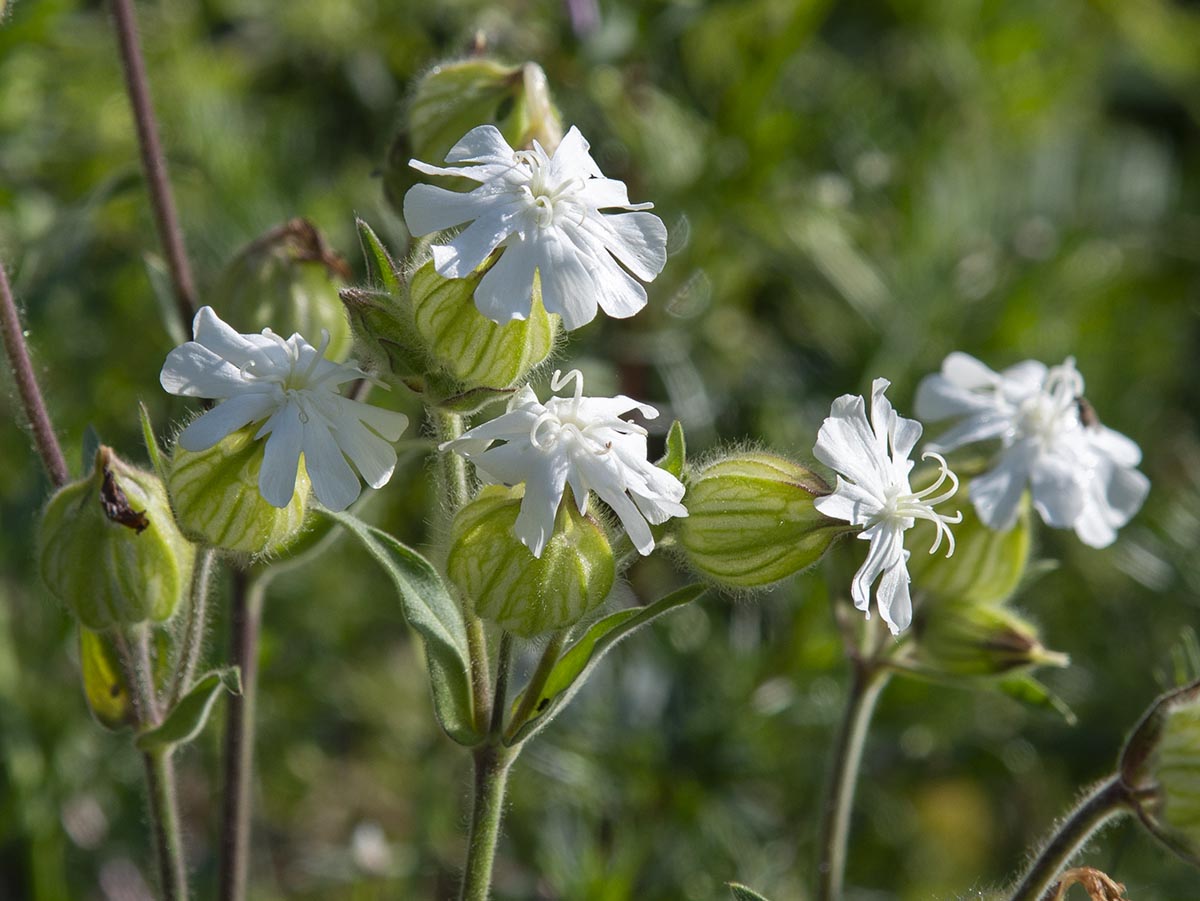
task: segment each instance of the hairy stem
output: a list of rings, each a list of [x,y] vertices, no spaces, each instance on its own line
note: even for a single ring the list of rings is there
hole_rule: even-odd
[[[231,655],[233,663],[241,669],[242,695],[229,697],[224,747],[224,783],[220,840],[219,897],[223,901],[241,901],[246,893],[251,824],[250,817],[259,634],[266,583],[263,579],[253,579],[244,571],[235,569],[231,605]]]
[[[511,667],[513,644],[512,634],[506,631],[502,633],[497,659],[497,673],[489,733],[494,736],[503,735],[505,707],[507,702],[507,690]]]
[[[463,612],[466,627],[471,674],[475,729],[482,731],[487,729],[492,708],[490,690],[490,669],[486,635],[482,622],[468,605]],[[445,500],[447,515],[451,516],[468,501],[470,494],[470,483],[465,459],[451,451],[438,451],[438,475],[442,496]],[[429,413],[433,419],[438,444],[458,438],[463,434],[465,424],[462,416],[431,408]]]
[[[1058,880],[1063,869],[1071,858],[1097,830],[1115,816],[1128,811],[1130,802],[1128,789],[1117,774],[1090,791],[1068,816],[1063,819],[1055,831],[1046,842],[1037,857],[1030,865],[1009,897],[1011,901],[1041,901]]]
[[[559,658],[568,636],[568,630],[564,629],[553,633],[541,656],[529,683],[524,690],[519,704],[511,722],[507,737],[510,740],[536,710],[536,705],[550,675]]]
[[[134,116],[142,164],[149,188],[156,226],[169,268],[179,317],[185,333],[189,330],[196,307],[196,291],[170,186],[166,160],[161,147],[147,76],[139,42],[136,19],[132,0],[111,0],[124,76]]]
[[[69,477],[67,466],[48,414],[36,377],[26,343],[20,319],[3,264],[0,262],[0,328],[6,353],[22,405],[32,429],[35,445],[50,480],[56,488],[66,483]]]
[[[188,614],[178,663],[175,672],[169,697],[168,708],[172,708],[187,690],[192,680],[201,653],[205,634],[209,585],[216,554],[212,548],[202,547],[198,549],[191,580]]]
[[[188,897],[187,876],[176,801],[174,768],[170,750],[142,753],[151,823],[153,828],[161,891],[164,901],[185,901]]]
[[[474,751],[474,776],[473,801],[467,855],[459,901],[487,901],[490,893],[496,847],[498,840],[503,810],[503,804],[510,765],[516,752],[497,744],[485,744]]]
[[[889,677],[887,671],[855,660],[849,694],[838,735],[822,814],[819,844],[818,883],[816,898],[820,901],[838,901],[842,896],[850,820],[865,739],[877,700]]]

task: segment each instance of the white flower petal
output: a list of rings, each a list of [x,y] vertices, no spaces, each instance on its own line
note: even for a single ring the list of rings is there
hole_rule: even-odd
[[[876,532],[875,536],[869,539],[870,543],[866,559],[853,578],[851,586],[851,595],[857,609],[869,612],[871,587],[883,571],[895,565],[903,553],[902,538],[902,529],[886,528]]]
[[[319,417],[311,416],[303,425],[303,435],[302,446],[306,467],[316,498],[328,509],[334,512],[343,510],[356,500],[361,491],[359,478],[347,461],[342,450],[334,438],[328,423]]]
[[[905,551],[898,562],[883,572],[876,594],[876,601],[882,617],[894,636],[909,626],[912,618],[912,607],[910,591],[910,578],[906,564],[909,552]]]
[[[259,477],[259,492],[268,503],[279,508],[287,507],[294,495],[299,459],[302,451],[303,431],[299,411],[294,405],[288,404],[277,412],[265,425],[259,436],[269,433]]]
[[[667,234],[665,226],[658,216],[645,212],[629,212],[585,219],[585,225],[591,234],[623,265],[643,281],[652,281],[664,268],[666,261],[666,246]]]
[[[833,401],[830,415],[820,427],[814,453],[818,460],[843,474],[863,488],[881,498],[889,482],[885,462],[879,455],[877,441],[866,419],[865,403],[862,397],[846,394]]]
[[[446,161],[452,163],[511,164],[514,157],[514,150],[507,142],[500,131],[496,126],[488,124],[473,128],[451,148],[446,157]]]
[[[276,348],[278,344],[272,339],[262,335],[240,334],[219,318],[211,307],[205,306],[198,311],[193,321],[193,329],[194,341],[239,367],[251,362],[257,362],[262,351]]]
[[[240,368],[199,343],[189,341],[169,352],[160,375],[160,385],[169,393],[184,396],[211,398],[222,398],[231,396],[245,390],[250,383]]]
[[[1034,451],[1030,446],[1024,444],[1004,451],[993,469],[970,482],[969,495],[980,518],[989,528],[999,531],[1006,531],[1014,526],[1016,522],[1020,500],[1027,484],[1029,468]]]
[[[265,418],[278,406],[278,398],[266,393],[255,393],[233,397],[224,401],[195,419],[178,435],[177,443],[185,450],[195,452],[206,450],[233,432],[249,424]]]
[[[536,261],[533,250],[528,243],[513,238],[506,246],[499,259],[485,275],[476,289],[475,298],[476,306],[484,316],[500,324],[529,318],[532,306],[532,291]]]
[[[882,510],[881,500],[864,488],[852,482],[847,481],[839,475],[837,479],[837,487],[832,494],[816,498],[814,505],[817,511],[830,518],[843,520],[855,525],[865,525]]]
[[[573,177],[583,176],[587,178],[600,177],[602,173],[589,153],[590,145],[575,126],[571,126],[563,138],[550,161],[547,181],[562,183]]]
[[[472,274],[511,233],[514,208],[491,211],[486,215],[479,218],[444,245],[436,245],[433,249],[436,272],[447,278],[464,278]]]
[[[525,493],[518,516],[514,524],[514,531],[520,541],[528,547],[535,557],[540,557],[553,532],[558,507],[563,494],[567,476],[567,467],[565,458],[556,455],[546,459],[540,471],[531,472],[525,482]]]
[[[425,184],[418,184],[409,189],[404,198],[404,220],[413,236],[421,236],[460,225],[476,217],[479,213],[479,200],[471,193],[463,193]]]
[[[1087,475],[1077,459],[1067,458],[1040,453],[1030,468],[1030,481],[1033,504],[1045,522],[1053,528],[1071,528],[1083,510],[1085,498],[1084,493],[1084,483]]]

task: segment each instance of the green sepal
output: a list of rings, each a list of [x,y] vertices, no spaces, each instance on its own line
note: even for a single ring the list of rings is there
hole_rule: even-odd
[[[355,222],[368,268],[368,275],[371,282],[380,286],[388,293],[394,296],[401,296],[404,292],[404,279],[400,268],[376,234],[366,222],[357,217]]]
[[[680,589],[649,605],[622,610],[604,617],[591,625],[565,652],[551,670],[529,720],[521,724],[514,724],[515,730],[507,742],[510,746],[520,744],[545,727],[574,696],[584,683],[600,659],[619,642],[664,614],[695,601],[708,590],[706,585],[694,584]],[[519,694],[512,705],[514,713],[519,707],[522,699]]]
[[[166,483],[169,471],[168,463],[155,436],[154,430],[147,407],[143,402],[139,402],[138,407],[140,423],[145,447],[151,463],[160,480]]]
[[[670,429],[666,439],[664,456],[657,462],[656,466],[667,471],[678,479],[682,479],[686,460],[686,445],[684,433],[681,423],[675,419]]]
[[[439,399],[430,398],[429,402],[443,411],[465,415],[471,415],[494,403],[507,400],[518,390],[514,388],[500,388],[480,387]]]
[[[769,901],[766,897],[754,891],[743,885],[736,883],[726,883],[736,901]]]
[[[138,734],[135,740],[136,747],[143,752],[160,752],[167,751],[178,745],[185,744],[197,737],[206,723],[214,703],[223,690],[235,696],[243,693],[239,667],[231,666],[208,672],[197,680],[166,715],[159,725]]]
[[[112,637],[108,634],[94,631],[79,625],[79,647],[82,682],[86,701],[94,718],[102,727],[111,731],[119,731],[133,724],[135,717],[129,690]]]
[[[472,693],[466,631],[461,611],[433,566],[422,556],[382,530],[366,524],[351,514],[322,511],[320,515],[334,520],[356,537],[390,577],[397,591],[405,619],[421,638],[425,649],[435,710],[439,723],[450,738],[460,744],[472,747],[482,740],[473,723]]]

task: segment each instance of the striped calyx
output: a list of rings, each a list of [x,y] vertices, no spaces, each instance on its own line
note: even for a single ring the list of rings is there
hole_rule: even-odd
[[[940,598],[984,604],[1000,603],[1013,594],[1026,571],[1031,551],[1032,539],[1030,505],[1027,495],[1020,503],[1015,524],[1006,531],[995,531],[982,522],[971,504],[961,504],[962,521],[955,528],[956,549],[953,557],[947,558],[914,552],[908,563],[910,575],[922,591]],[[927,522],[918,522],[912,529],[914,547],[927,547],[934,539],[934,526]]]
[[[149,620],[164,622],[173,614],[190,581],[196,551],[176,527],[164,487],[156,476],[122,462],[108,447],[97,450],[93,471],[87,478],[65,485],[51,498],[38,525],[39,566],[46,586],[90,629],[98,631],[117,626],[129,626]]]
[[[606,600],[616,576],[613,553],[602,527],[588,515],[580,514],[572,498],[566,496],[559,506],[553,534],[539,559],[514,535],[514,524],[519,513],[525,487],[488,486],[457,514],[453,526],[447,568],[449,577],[478,615],[523,638],[573,625]]]
[[[311,484],[301,458],[294,493],[287,507],[279,508],[268,503],[259,492],[259,473],[263,463],[266,441],[255,439],[257,425],[252,424],[229,435],[207,450],[192,453],[176,445],[173,455],[167,485],[178,523],[185,533],[195,541],[224,550],[255,555],[269,554],[280,549],[303,528]]]
[[[553,347],[559,321],[545,312],[536,283],[529,318],[512,320],[502,325],[491,321],[479,312],[474,301],[475,290],[493,260],[466,278],[448,279],[436,273],[432,260],[413,273],[409,287],[409,295],[416,327],[434,364],[462,391],[484,388],[502,389],[515,385],[535,366],[548,356]]]
[[[1172,850],[1192,863],[1200,865],[1200,682],[1194,682],[1159,698],[1132,733],[1123,749],[1120,767],[1122,779],[1130,791],[1135,812],[1151,832]]]
[[[759,588],[779,581],[815,563],[838,536],[854,529],[818,513],[813,500],[830,492],[829,486],[807,468],[777,455],[748,451],[720,459],[690,476],[684,502],[690,515],[675,522],[678,541],[690,565],[703,576],[722,586],[742,589]]]

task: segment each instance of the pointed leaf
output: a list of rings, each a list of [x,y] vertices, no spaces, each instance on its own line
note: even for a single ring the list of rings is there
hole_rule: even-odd
[[[372,283],[380,285],[391,295],[398,296],[404,293],[403,278],[400,269],[382,242],[366,222],[361,219],[355,219]]]
[[[101,726],[112,731],[118,731],[133,723],[134,713],[127,683],[120,666],[116,649],[107,635],[79,626],[79,645],[82,681],[86,700],[94,717]]]
[[[667,436],[664,456],[657,462],[657,466],[669,472],[677,478],[682,478],[683,471],[686,461],[686,446],[684,432],[680,422],[675,419]]]
[[[479,411],[490,404],[506,400],[515,393],[516,388],[501,388],[479,387],[437,401],[436,406],[443,410],[464,415],[469,415]]]
[[[143,261],[156,303],[160,319],[166,333],[174,345],[182,345],[188,341],[187,331],[179,319],[179,311],[171,278],[166,265],[162,258],[150,253],[144,253]]]
[[[91,472],[95,461],[97,452],[103,442],[94,425],[89,423],[86,428],[82,440],[81,467],[80,472],[85,475]]]
[[[480,738],[473,725],[472,700],[466,630],[461,611],[436,570],[425,558],[382,530],[369,525],[349,514],[322,511],[322,515],[337,521],[357,538],[389,575],[397,590],[405,618],[424,642],[436,714],[442,727],[453,740],[464,745],[476,745]]]
[[[552,669],[534,709],[533,718],[520,725],[510,741],[510,745],[521,743],[546,726],[573,697],[586,680],[597,663],[611,648],[634,632],[666,613],[696,600],[708,589],[703,585],[691,585],[676,591],[649,605],[622,610],[604,617],[591,625],[578,640],[569,647]],[[521,700],[519,695],[514,704],[514,710]]]
[[[145,446],[151,463],[157,475],[166,483],[167,477],[167,466],[160,447],[155,436],[153,427],[148,410],[144,403],[139,402],[139,417]]]
[[[1037,679],[1027,674],[1017,676],[1003,679],[996,683],[999,690],[1013,698],[1034,707],[1052,710],[1062,716],[1069,725],[1076,725],[1077,717],[1068,705]]]
[[[204,674],[167,714],[159,725],[138,735],[134,743],[139,750],[150,752],[166,751],[175,746],[189,742],[195,738],[204,727],[214,703],[223,690],[233,694],[242,694],[240,672],[237,667],[227,667]]]
[[[735,901],[769,901],[764,896],[754,891],[743,885],[736,883],[727,883]]]

